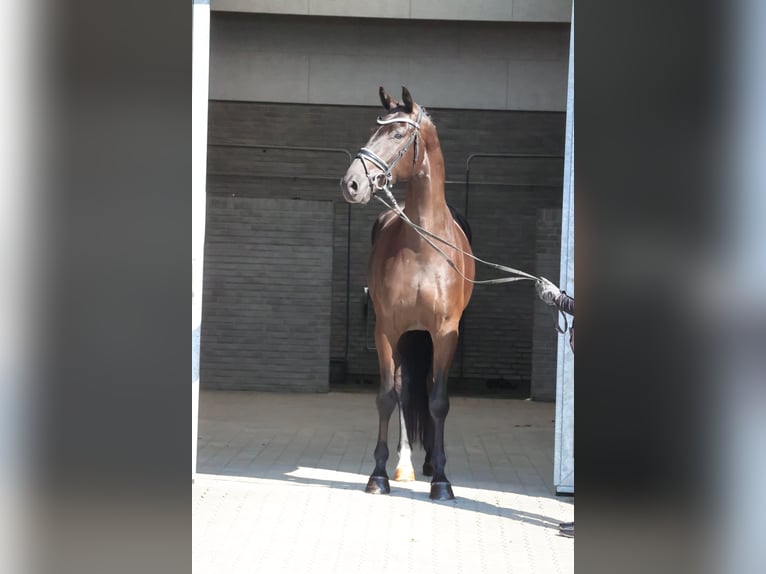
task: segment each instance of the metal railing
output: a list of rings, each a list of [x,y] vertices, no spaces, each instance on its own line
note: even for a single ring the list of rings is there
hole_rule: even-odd
[[[477,158],[520,159],[560,160],[563,162],[564,158],[563,154],[539,154],[478,152],[469,155],[466,160],[465,179],[464,216],[468,220],[469,207],[470,171],[473,160]],[[464,380],[464,370],[465,340],[467,328],[462,318],[461,319],[459,341],[460,371],[460,379]],[[498,185],[511,185],[507,182],[498,182]]]
[[[464,215],[468,220],[469,198],[470,176],[470,168],[472,161],[476,158],[492,158],[515,159],[559,159],[563,162],[564,158],[563,154],[534,154],[512,153],[489,153],[479,152],[470,154],[466,159],[465,180]],[[499,185],[508,185],[508,182],[500,182]],[[562,171],[563,174],[563,166]]]

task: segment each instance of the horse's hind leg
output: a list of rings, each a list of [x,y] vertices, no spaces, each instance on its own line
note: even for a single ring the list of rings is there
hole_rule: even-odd
[[[432,453],[433,475],[431,483],[430,498],[436,500],[444,500],[455,499],[450,483],[445,474],[446,458],[444,447],[444,430],[445,420],[449,410],[449,400],[447,386],[448,373],[457,342],[457,329],[439,337],[433,337],[434,345],[433,370],[433,385],[429,393],[429,407],[433,422],[433,446]]]
[[[415,481],[415,475],[411,460],[411,437],[408,436],[403,410],[400,397],[399,414],[400,438],[399,437],[398,453],[399,459],[394,476],[394,481],[405,482]]]
[[[375,462],[375,467],[368,481],[365,491],[369,493],[380,494],[388,494],[390,490],[389,480],[386,470],[386,466],[389,454],[387,442],[389,421],[391,415],[397,403],[397,398],[394,386],[394,364],[391,344],[386,336],[376,331],[376,345],[379,359],[380,375],[380,386],[376,401],[379,417],[379,429],[377,445],[374,452]]]

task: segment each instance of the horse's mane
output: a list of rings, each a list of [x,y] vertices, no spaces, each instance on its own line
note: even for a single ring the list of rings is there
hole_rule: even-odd
[[[451,213],[454,220],[463,231],[466,236],[468,240],[469,244],[472,244],[472,231],[470,226],[466,217],[455,209],[452,205],[448,204],[448,207]]]

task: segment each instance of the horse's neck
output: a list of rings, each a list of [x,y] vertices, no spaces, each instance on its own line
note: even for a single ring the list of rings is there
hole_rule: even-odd
[[[404,211],[411,220],[419,225],[435,231],[440,227],[445,225],[445,219],[450,217],[445,197],[444,186],[445,177],[443,157],[438,142],[434,149],[426,150],[424,160],[421,168],[415,176],[410,179],[407,186]]]

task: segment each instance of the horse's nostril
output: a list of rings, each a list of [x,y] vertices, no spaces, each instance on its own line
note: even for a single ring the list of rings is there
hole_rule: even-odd
[[[358,187],[356,181],[352,180],[349,185],[349,186],[352,190],[357,191]]]

